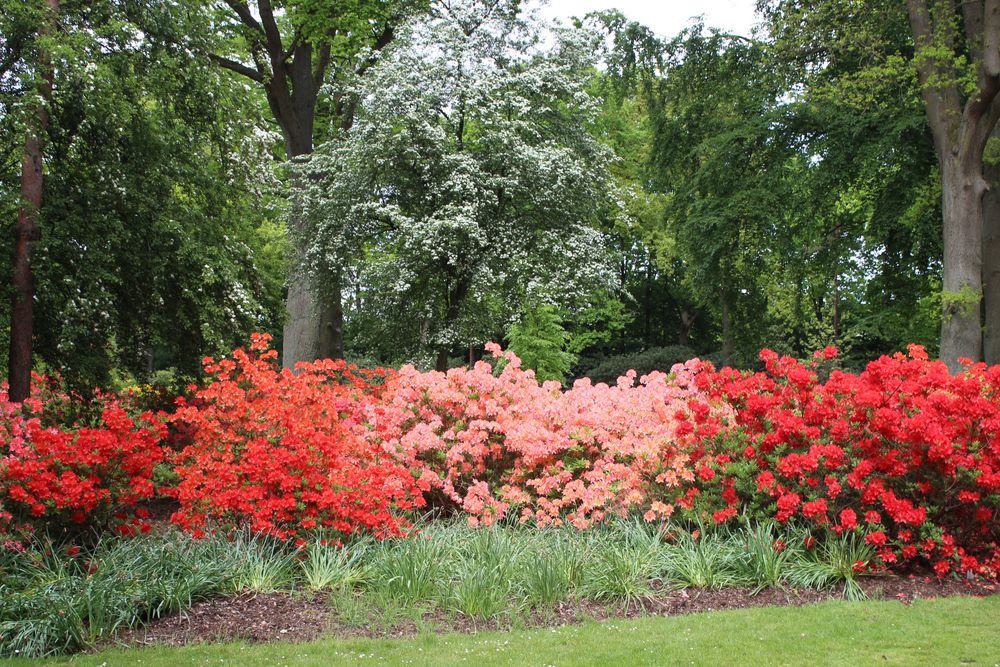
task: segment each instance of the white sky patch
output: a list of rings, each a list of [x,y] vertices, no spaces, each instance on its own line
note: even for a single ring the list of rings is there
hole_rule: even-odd
[[[581,17],[592,11],[617,9],[631,19],[646,25],[661,36],[672,37],[689,25],[695,17],[703,16],[706,26],[718,28],[726,32],[748,36],[757,21],[755,14],[755,0],[550,0],[541,10],[541,17],[564,20],[576,16]]]

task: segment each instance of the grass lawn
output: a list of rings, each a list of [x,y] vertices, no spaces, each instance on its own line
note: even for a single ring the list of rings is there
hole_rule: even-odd
[[[767,665],[823,664],[830,665],[1000,665],[1000,596],[986,599],[955,598],[913,602],[910,606],[895,602],[833,602],[799,608],[769,608],[715,612],[667,618],[663,617],[473,635],[429,635],[407,640],[327,640],[306,644],[241,645],[236,644],[115,651],[48,661],[43,664],[172,666],[201,664],[350,665],[533,665]],[[44,661],[17,660],[14,665],[40,664]]]

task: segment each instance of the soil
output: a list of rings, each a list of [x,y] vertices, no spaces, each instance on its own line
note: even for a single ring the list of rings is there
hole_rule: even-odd
[[[202,601],[181,614],[154,620],[145,626],[119,634],[114,644],[132,646],[149,644],[174,645],[221,641],[270,642],[301,642],[326,637],[411,637],[423,632],[472,632],[509,629],[516,623],[510,619],[479,620],[437,609],[402,618],[349,618],[337,612],[328,594],[275,593],[245,594]],[[578,600],[561,603],[554,608],[536,611],[515,621],[520,626],[542,627],[578,623],[588,619],[599,620],[655,615],[669,616],[717,610],[773,606],[798,606],[842,598],[841,592],[768,588],[756,593],[746,588],[728,588],[720,590],[695,590],[661,591],[630,604],[606,604],[590,600]],[[862,578],[861,585],[870,599],[897,600],[905,605],[917,599],[951,596],[988,596],[1000,592],[996,585],[978,581],[938,580],[928,577],[881,576]]]

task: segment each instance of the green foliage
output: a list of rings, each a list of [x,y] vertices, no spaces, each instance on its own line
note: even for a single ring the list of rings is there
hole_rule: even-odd
[[[444,544],[437,540],[419,538],[412,540],[403,539],[383,543],[381,555],[375,569],[374,586],[376,590],[401,604],[410,605],[434,599],[439,593],[444,557]]]
[[[288,588],[293,582],[296,572],[296,553],[284,542],[265,536],[241,531],[223,556],[229,561],[231,587],[236,592],[248,591],[258,593],[268,593]]]
[[[110,638],[115,631],[188,608],[195,602],[228,589],[232,578],[231,560],[221,557],[219,545],[209,540],[198,542],[178,533],[170,533],[160,536],[140,537],[128,540],[107,539],[72,556],[66,545],[44,541],[33,545],[24,553],[5,552],[0,561],[0,654],[33,657],[76,651]]]
[[[688,533],[681,533],[677,539],[675,549],[670,551],[664,562],[664,579],[681,587],[716,589],[732,585],[736,582],[733,550],[720,536],[712,534],[695,537]]]
[[[754,587],[754,593],[769,587],[780,587],[789,579],[791,564],[801,557],[801,549],[796,542],[785,544],[780,548],[776,546],[782,537],[773,523],[743,527],[729,539],[734,551],[731,555],[737,581]]]
[[[821,545],[790,564],[787,579],[790,585],[822,590],[842,584],[844,597],[853,600],[859,600],[868,597],[858,583],[858,566],[864,567],[875,559],[875,549],[864,541],[862,537],[852,534],[844,536],[829,536]]]
[[[149,371],[174,366],[184,373],[197,373],[202,355],[230,348],[253,329],[281,331],[285,263],[267,255],[268,229],[280,212],[271,189],[270,151],[274,136],[250,114],[247,91],[190,51],[174,46],[175,33],[191,28],[185,9],[174,4],[148,14],[112,2],[61,3],[58,34],[47,36],[57,65],[45,155],[45,183],[40,217],[41,239],[34,247],[32,264],[36,280],[35,351],[38,358],[63,372],[74,387],[84,389],[110,384],[113,368],[144,378]],[[6,150],[0,193],[0,233],[7,239],[18,199],[13,163],[22,140],[19,110],[0,121],[0,141]],[[21,110],[27,102],[24,88],[9,84],[6,74],[0,87],[0,106]],[[38,38],[37,23],[25,34],[28,41]]]
[[[546,304],[536,304],[526,307],[520,320],[511,326],[507,337],[510,349],[520,358],[524,367],[533,369],[539,381],[554,380],[562,383],[576,359],[575,355],[566,350],[570,337],[562,325],[560,316],[555,308]]]
[[[425,524],[416,536],[377,543],[354,539],[339,547],[312,541],[301,552],[270,539],[244,532],[228,538],[213,536],[197,540],[173,531],[124,539],[108,538],[81,548],[45,541],[36,542],[26,552],[0,551],[0,655],[39,656],[73,652],[113,639],[115,632],[166,615],[175,614],[208,597],[244,592],[292,591],[302,585],[311,592],[327,591],[340,623],[391,630],[407,618],[419,626],[428,613],[452,612],[474,619],[513,623],[529,614],[545,613],[565,601],[587,599],[615,608],[640,607],[660,589],[748,586],[756,590],[786,586],[819,590],[842,589],[849,600],[863,598],[858,571],[875,557],[874,549],[860,536],[818,535],[813,548],[804,549],[804,533],[772,524],[748,526],[735,531],[690,532],[674,526],[649,524],[637,518],[610,521],[587,530],[496,526],[484,529],[441,519]]]
[[[653,371],[669,373],[673,365],[685,362],[698,356],[694,351],[687,347],[677,345],[665,347],[654,348],[635,354],[618,355],[606,358],[588,371],[585,375],[595,382],[602,382],[613,384],[620,377],[624,376],[630,370],[635,370],[637,379]]]
[[[357,541],[344,546],[326,545],[316,541],[308,545],[305,556],[300,562],[303,577],[308,588],[314,591],[330,589],[350,588],[363,582],[370,574],[370,566],[368,562],[370,552],[374,547],[367,542]]]

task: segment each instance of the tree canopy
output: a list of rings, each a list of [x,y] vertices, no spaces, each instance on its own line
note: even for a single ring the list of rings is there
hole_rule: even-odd
[[[12,308],[0,314],[0,337],[23,376],[27,361],[57,369],[80,388],[166,375],[197,376],[201,358],[243,342],[251,331],[269,331],[284,348],[285,362],[341,355],[360,362],[445,367],[477,360],[488,341],[508,341],[545,378],[564,380],[689,353],[748,368],[764,346],[798,356],[834,344],[849,366],[918,342],[957,368],[960,357],[1000,362],[1000,142],[992,138],[1000,111],[1000,16],[991,2],[760,0],[755,32],[734,36],[694,20],[677,35],[659,35],[613,10],[581,17],[567,28],[542,21],[533,3],[516,0],[214,1],[149,3],[115,0],[28,0],[4,3],[0,21],[0,232],[15,241],[1,288]]]

